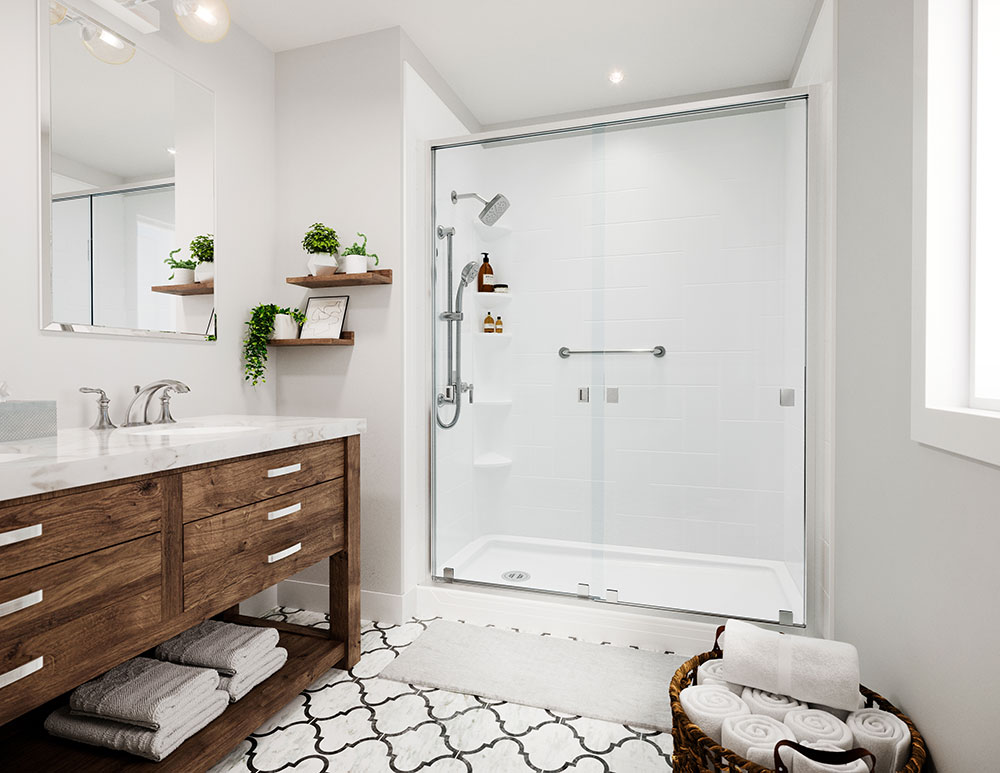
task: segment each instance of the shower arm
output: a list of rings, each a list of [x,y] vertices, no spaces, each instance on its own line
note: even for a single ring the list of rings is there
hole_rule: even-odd
[[[485,205],[489,203],[486,199],[475,193],[459,194],[455,191],[451,191],[451,200],[453,204],[456,204],[459,200],[469,198],[475,198]]]

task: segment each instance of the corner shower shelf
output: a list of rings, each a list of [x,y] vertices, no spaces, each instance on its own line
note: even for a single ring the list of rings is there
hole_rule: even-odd
[[[513,334],[509,333],[502,333],[498,334],[494,333],[476,333],[476,340],[482,340],[484,339],[492,341],[496,340],[496,343],[508,343],[513,338]]]
[[[476,297],[477,301],[482,308],[505,308],[513,300],[513,295],[509,293],[485,292],[476,292]]]
[[[337,339],[327,338],[305,339],[272,339],[268,341],[268,345],[275,346],[354,346],[355,338],[354,331],[344,331],[341,338]]]
[[[150,287],[153,292],[183,296],[206,295],[214,294],[214,280],[209,280],[205,282],[199,282],[184,284],[172,284]]]
[[[497,469],[511,467],[512,461],[510,458],[494,452],[489,452],[480,455],[474,459],[474,467],[480,469]]]
[[[353,286],[386,285],[392,284],[392,268],[383,270],[375,270],[364,273],[350,274],[342,273],[323,276],[316,276],[286,277],[286,283],[311,288],[323,288]]]

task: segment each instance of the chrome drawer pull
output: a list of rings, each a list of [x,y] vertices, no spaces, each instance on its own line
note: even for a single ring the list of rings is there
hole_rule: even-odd
[[[267,513],[267,520],[275,520],[300,511],[302,508],[301,502]]]
[[[278,468],[269,469],[267,472],[267,477],[270,478],[278,477],[301,471],[301,462]]]
[[[6,616],[15,612],[29,607],[39,603],[43,600],[43,590],[36,591],[6,602],[0,603],[0,617]]]
[[[4,688],[33,673],[39,670],[43,667],[44,657],[39,657],[27,663],[3,674],[0,674],[0,689]]]
[[[268,563],[273,563],[288,557],[301,550],[302,544],[301,542],[276,553],[267,556]]]
[[[0,546],[9,545],[24,541],[41,536],[43,530],[42,523],[31,526],[6,532],[0,533]]]

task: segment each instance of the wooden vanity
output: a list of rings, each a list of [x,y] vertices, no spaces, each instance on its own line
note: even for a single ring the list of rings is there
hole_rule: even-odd
[[[260,724],[331,667],[351,668],[360,658],[360,580],[359,435],[0,502],[0,768],[13,771],[174,770],[189,773],[205,770],[231,751]],[[285,666],[160,763],[51,738],[41,726],[45,716],[71,689],[210,617],[277,628],[290,658]],[[326,557],[329,563],[331,627],[328,631],[240,616],[239,603]]]

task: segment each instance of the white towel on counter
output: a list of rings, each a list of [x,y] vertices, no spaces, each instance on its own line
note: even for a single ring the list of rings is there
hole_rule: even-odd
[[[696,684],[699,685],[717,685],[725,688],[737,695],[741,695],[744,686],[735,684],[726,680],[723,675],[724,663],[724,659],[718,658],[707,661],[698,666]]]
[[[177,663],[215,669],[225,676],[232,676],[242,669],[252,666],[278,644],[279,636],[277,629],[269,627],[245,626],[214,620],[207,620],[158,646],[155,651],[156,658]]]
[[[779,695],[751,687],[744,687],[741,696],[748,706],[752,714],[760,714],[772,717],[780,722],[784,721],[785,715],[790,711],[796,709],[807,709],[807,705],[786,695]]]
[[[869,773],[869,764],[864,760],[856,760],[850,763],[835,765],[816,762],[788,747],[783,747],[779,751],[780,757],[791,773]],[[800,745],[823,751],[836,752],[846,751],[830,743],[822,741],[812,742],[806,742],[799,740]],[[767,767],[773,767],[773,757],[771,762]]]
[[[215,670],[184,666],[143,657],[137,657],[113,668],[103,675],[76,688],[70,696],[70,710],[75,715],[110,719],[156,731],[165,723],[169,724],[178,711],[186,711],[190,705],[199,703],[219,689],[219,675]]]
[[[730,681],[781,695],[789,695],[802,702],[819,703],[841,709],[853,709],[856,705],[860,680],[858,653],[855,647],[849,643],[783,634],[766,630],[742,621],[728,620],[725,633],[725,676]]]
[[[158,762],[165,758],[186,740],[223,713],[229,703],[229,694],[218,689],[213,695],[179,713],[177,723],[171,726],[163,725],[160,730],[154,731],[110,720],[72,715],[67,705],[50,714],[43,725],[51,735],[85,744],[123,751]]]
[[[749,761],[770,769],[774,767],[774,747],[781,740],[796,740],[789,728],[781,722],[765,715],[752,714],[747,716],[729,717],[723,721],[721,739],[722,746],[735,752]]]
[[[826,743],[842,750],[849,750],[854,748],[854,740],[852,732],[842,720],[827,712],[815,709],[796,709],[788,712],[782,720],[795,735],[799,742],[805,744]]]
[[[288,650],[277,646],[271,652],[266,654],[256,663],[247,666],[231,677],[226,676],[222,677],[219,687],[229,693],[231,702],[235,702],[241,699],[253,688],[279,670],[286,663],[288,656]]]
[[[909,760],[911,748],[911,734],[905,723],[893,714],[875,708],[867,708],[851,713],[846,722],[854,737],[855,745],[867,749],[875,755],[876,759],[875,773],[895,773]]]
[[[680,692],[679,699],[688,719],[695,724],[709,737],[718,743],[722,742],[722,724],[727,718],[750,714],[749,710],[745,702],[738,696],[726,689],[716,685],[693,685],[685,688]]]

